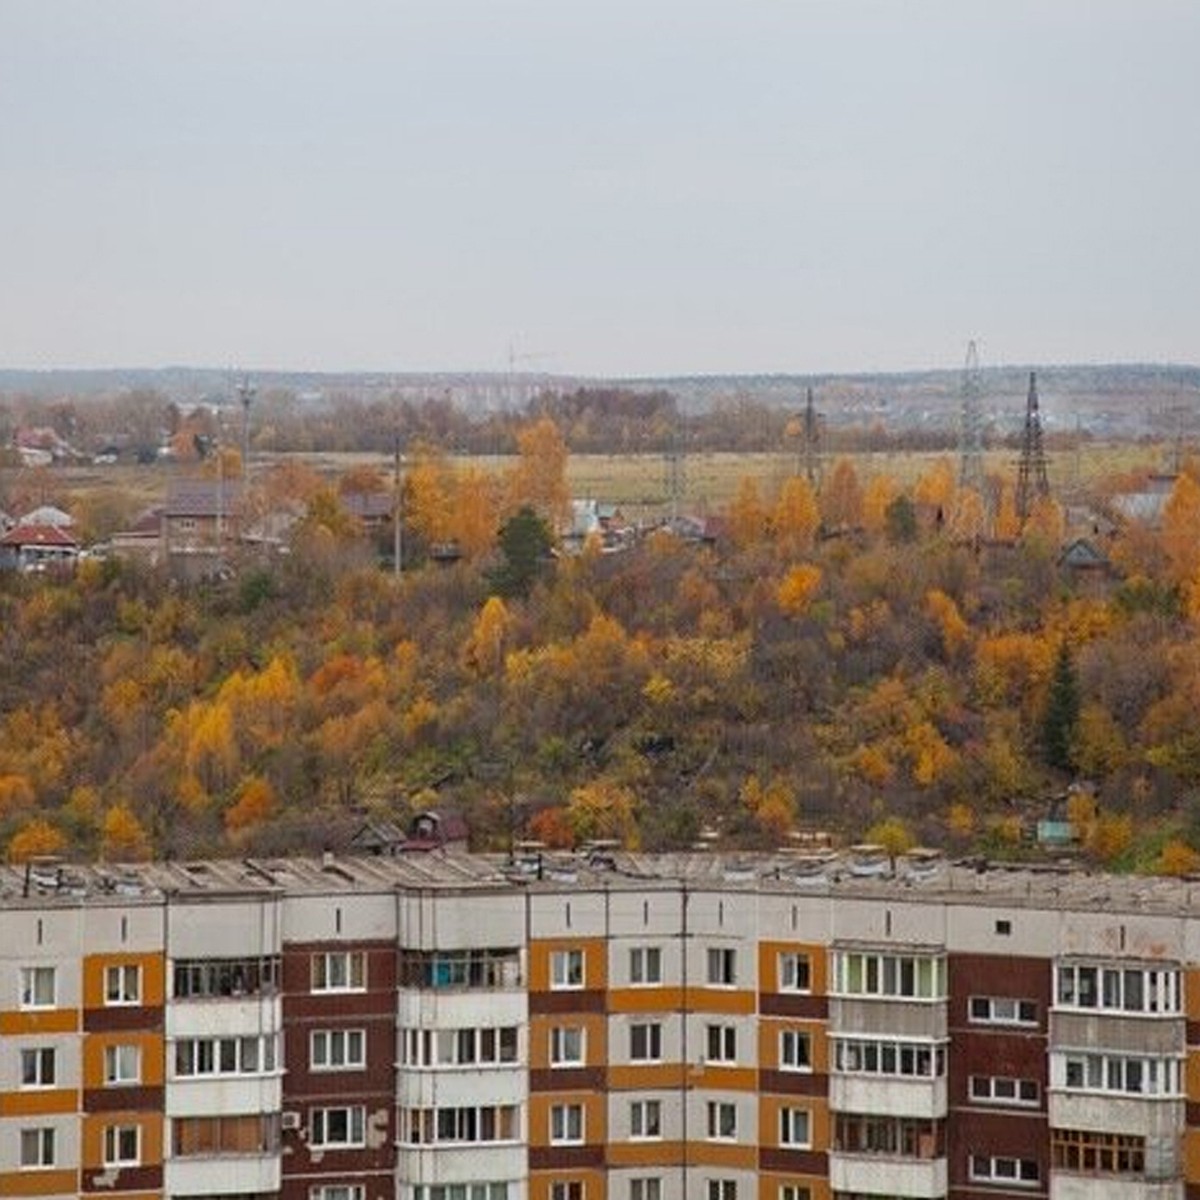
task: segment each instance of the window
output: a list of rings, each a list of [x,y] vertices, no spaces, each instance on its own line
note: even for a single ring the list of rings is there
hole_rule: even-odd
[[[630,1058],[635,1061],[659,1061],[662,1057],[662,1026],[658,1023],[639,1023],[630,1026]]]
[[[181,1117],[172,1120],[170,1129],[172,1153],[177,1158],[198,1157],[211,1157],[215,1155],[258,1155],[279,1152],[281,1135],[279,1114],[273,1113],[235,1116]]]
[[[838,1152],[856,1154],[874,1154],[927,1160],[944,1156],[945,1150],[942,1138],[945,1129],[929,1119],[838,1113],[834,1115],[833,1148]]]
[[[736,1043],[736,1027],[731,1025],[715,1025],[711,1024],[706,1026],[706,1060],[711,1063],[735,1063],[737,1058]]]
[[[505,1182],[493,1182],[489,1183],[419,1185],[413,1187],[411,1193],[412,1200],[509,1200],[509,1184]],[[332,1200],[343,1200],[340,1196]],[[353,1196],[349,1200],[357,1200]]]
[[[520,951],[515,948],[473,948],[453,951],[421,951],[409,949],[402,951],[399,960],[399,987],[404,988],[427,989],[469,989],[488,990],[521,987],[522,980]]]
[[[1083,964],[1055,964],[1055,994],[1058,1007],[1092,1009],[1141,1014],[1176,1014],[1182,1011],[1182,993],[1179,970],[1172,968],[1147,969]]]
[[[779,1200],[811,1200],[811,1189],[806,1185],[782,1184],[779,1190]]]
[[[939,956],[925,955],[902,955],[845,951],[835,953],[833,994],[854,996],[858,995],[939,1000],[945,998],[947,976],[945,959]]]
[[[21,1068],[21,1087],[26,1088],[43,1088],[55,1086],[56,1078],[56,1050],[52,1047],[37,1047],[20,1050]]]
[[[837,1038],[834,1044],[834,1071],[843,1074],[862,1074],[911,1077],[935,1078],[945,1075],[945,1047],[936,1043],[909,1041],[886,1041],[874,1039],[851,1039]]]
[[[1002,936],[1010,936],[1012,932],[1012,925],[1011,920],[1005,919],[997,919],[995,922],[995,934]]]
[[[629,1193],[629,1200],[662,1200],[662,1186],[660,1177],[635,1177],[630,1180]]]
[[[56,968],[49,966],[21,967],[20,976],[21,998],[20,1005],[22,1009],[39,1008],[53,1008],[56,1003]]]
[[[552,1105],[550,1112],[550,1139],[552,1143],[558,1144],[583,1142],[583,1106],[578,1104]]]
[[[988,1103],[1021,1106],[1038,1105],[1040,1089],[1037,1080],[998,1076],[973,1076],[969,1080],[970,1095],[973,1100]]]
[[[353,1185],[337,1184],[315,1186],[309,1189],[309,1200],[364,1200],[365,1190],[363,1185]]]
[[[969,1018],[972,1023],[1019,1025],[1036,1025],[1038,1020],[1037,1005],[1034,1000],[1005,997],[973,996],[969,1000]]]
[[[19,1164],[22,1169],[33,1169],[51,1167],[55,1166],[55,1130],[50,1127],[40,1127],[20,1130],[20,1157]]]
[[[262,1037],[237,1037],[182,1039],[175,1043],[175,1072],[177,1076],[254,1074],[274,1071],[276,1062],[276,1038],[273,1034]]]
[[[105,968],[104,978],[105,1004],[109,1006],[120,1005],[135,1005],[139,1003],[141,994],[141,967],[135,964],[109,966]]]
[[[709,985],[724,986],[733,986],[736,980],[735,966],[736,960],[735,950],[731,948],[714,948],[707,949],[707,981]]]
[[[1070,1090],[1111,1092],[1138,1095],[1176,1096],[1183,1094],[1182,1060],[1077,1052],[1054,1053],[1051,1060],[1051,1079],[1053,1084]]]
[[[175,998],[232,998],[264,994],[271,995],[278,991],[280,979],[280,956],[272,956],[267,958],[176,960],[172,965],[172,993]]]
[[[779,953],[778,964],[779,987],[781,991],[809,992],[811,988],[810,977],[810,963],[807,955],[793,952]]]
[[[630,1102],[630,1137],[638,1139],[656,1139],[662,1137],[661,1114],[661,1102],[657,1100],[642,1100]]]
[[[552,1066],[564,1066],[579,1065],[584,1062],[584,1030],[578,1026],[552,1027],[550,1042],[550,1060]]]
[[[551,1184],[550,1191],[550,1200],[585,1200],[584,1186],[581,1181],[559,1181]]]
[[[360,1147],[365,1145],[365,1106],[351,1106],[314,1109],[310,1111],[310,1145],[316,1147]]]
[[[137,1165],[140,1160],[139,1148],[140,1142],[140,1134],[139,1127],[135,1125],[127,1126],[105,1126],[104,1133],[104,1162],[106,1166],[116,1166]]]
[[[990,1181],[1027,1186],[1037,1186],[1040,1178],[1038,1163],[1034,1160],[1019,1159],[1011,1157],[992,1157],[972,1155],[970,1159],[970,1179],[980,1181]]]
[[[406,1144],[486,1143],[515,1141],[519,1136],[518,1109],[516,1105],[485,1105],[480,1106],[404,1109],[399,1111],[398,1135],[400,1142]]]
[[[706,1200],[738,1200],[736,1180],[722,1179],[711,1179],[707,1181]]]
[[[1145,1139],[1139,1136],[1100,1132],[1053,1129],[1051,1133],[1052,1167],[1060,1170],[1119,1175],[1142,1175],[1145,1169]]]
[[[582,949],[563,950],[551,953],[551,988],[556,989],[578,989],[584,987],[584,959]]]
[[[709,1101],[707,1105],[707,1137],[711,1140],[730,1140],[736,1138],[737,1132],[737,1112],[736,1105],[731,1102],[719,1102]]]
[[[333,1029],[312,1031],[310,1045],[310,1068],[316,1071],[330,1071],[363,1069],[366,1061],[365,1049],[366,1033],[361,1029]]]
[[[783,1107],[780,1111],[780,1145],[785,1146],[807,1148],[811,1145],[810,1114],[808,1109]]]
[[[402,1061],[411,1066],[470,1065],[478,1066],[512,1063],[517,1062],[518,1036],[516,1026],[445,1029],[400,1029],[399,1034],[399,1045]]]
[[[657,947],[635,947],[630,950],[630,982],[636,985],[654,985],[662,982],[662,960],[661,949]]]
[[[345,951],[315,954],[312,959],[312,992],[339,992],[362,991],[366,990],[366,972],[365,953]]]
[[[115,1085],[136,1083],[140,1078],[140,1047],[136,1045],[120,1044],[106,1046],[104,1050],[104,1077],[106,1085]]]
[[[811,1071],[812,1067],[810,1034],[804,1031],[784,1029],[780,1034],[779,1062],[782,1070]]]

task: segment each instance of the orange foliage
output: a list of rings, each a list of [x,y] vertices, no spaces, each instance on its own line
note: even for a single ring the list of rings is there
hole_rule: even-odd
[[[944,650],[948,658],[952,658],[969,643],[970,630],[952,597],[939,589],[932,589],[926,592],[925,601],[926,610],[940,630]]]
[[[810,564],[800,564],[791,568],[779,585],[776,592],[776,600],[782,612],[789,616],[797,617],[807,611],[813,597],[821,585],[822,575],[820,568]]]
[[[549,849],[570,849],[574,844],[574,832],[566,806],[555,806],[543,809],[534,815],[528,823],[527,830],[530,837],[545,844]]]
[[[278,806],[278,799],[274,789],[268,780],[260,776],[253,775],[245,778],[240,785],[235,802],[224,814],[224,821],[227,831],[232,835],[239,835],[263,824],[273,816]]]
[[[64,834],[44,819],[37,817],[22,827],[10,840],[8,846],[8,857],[10,862],[19,863],[41,856],[58,855],[66,848],[67,840]]]
[[[102,830],[102,857],[109,861],[138,861],[150,857],[151,848],[149,839],[140,822],[126,805],[120,804],[109,809],[104,819]]]

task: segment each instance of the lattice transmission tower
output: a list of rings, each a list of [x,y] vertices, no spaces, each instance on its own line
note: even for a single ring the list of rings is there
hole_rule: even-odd
[[[976,342],[971,339],[967,348],[961,386],[961,405],[959,439],[959,488],[969,488],[982,496],[984,491],[984,469],[982,423],[982,381]]]
[[[1043,442],[1035,371],[1030,373],[1030,378],[1015,501],[1017,515],[1022,525],[1028,520],[1037,501],[1049,498],[1050,494],[1046,457]]]
[[[804,475],[814,492],[820,489],[821,474],[820,418],[814,407],[813,388],[809,386],[806,392],[806,402],[801,432],[801,453],[800,472]]]

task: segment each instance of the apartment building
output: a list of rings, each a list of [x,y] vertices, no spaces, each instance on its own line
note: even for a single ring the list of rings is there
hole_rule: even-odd
[[[600,855],[506,859],[438,850],[397,855],[0,870],[0,1196],[153,1200],[881,1200],[1200,1200],[1200,898],[1190,882],[919,862],[866,878],[851,858]]]

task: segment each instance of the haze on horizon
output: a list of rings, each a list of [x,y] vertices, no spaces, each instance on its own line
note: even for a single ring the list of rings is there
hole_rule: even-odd
[[[516,367],[597,376],[893,370],[959,366],[968,338],[979,338],[983,362],[1200,362],[1200,71],[1200,6],[1185,0],[911,0],[740,1],[618,0],[589,4],[528,0],[187,0],[6,0],[0,8],[0,368],[215,365],[303,370],[501,370]]]

